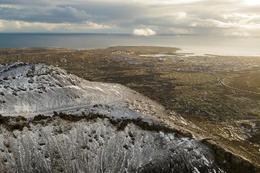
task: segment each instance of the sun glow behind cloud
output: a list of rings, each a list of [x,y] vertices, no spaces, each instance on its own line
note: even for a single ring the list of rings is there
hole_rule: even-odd
[[[260,3],[260,1],[258,0],[244,0],[244,3],[248,5],[259,5]]]

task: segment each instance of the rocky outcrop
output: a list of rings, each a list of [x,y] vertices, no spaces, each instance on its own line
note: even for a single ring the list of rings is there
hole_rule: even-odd
[[[13,65],[1,66],[0,71],[0,108],[2,116],[0,118],[0,172],[73,172],[149,172],[189,172],[193,173],[202,172],[224,172],[216,163],[211,150],[205,145],[191,138],[183,136],[160,122],[158,117],[165,113],[163,107],[143,96],[121,85],[92,82],[81,79],[58,68],[41,64],[35,65],[18,63]]]

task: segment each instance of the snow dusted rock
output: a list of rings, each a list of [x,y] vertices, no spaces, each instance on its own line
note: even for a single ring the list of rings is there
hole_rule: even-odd
[[[163,107],[143,96],[121,85],[90,82],[69,74],[58,68],[41,64],[35,65],[19,63],[7,66],[2,66],[0,70],[0,97],[1,101],[0,134],[0,172],[8,172],[31,173],[38,172],[42,173],[51,172],[81,173],[110,172],[138,172],[142,173],[151,172],[206,173],[223,172],[215,162],[214,157],[210,149],[196,140],[179,135],[173,130],[161,124],[155,117],[164,113]],[[53,116],[53,111],[57,112]]]
[[[31,117],[40,114],[52,114],[54,111],[59,112],[68,112],[72,113],[86,111],[98,112],[99,111],[108,115],[116,117],[127,116],[125,117],[137,116],[138,112],[149,114],[155,114],[163,111],[163,108],[154,102],[121,85],[115,84],[109,84],[86,81],[74,75],[66,73],[65,71],[59,68],[42,64],[35,65],[20,63],[16,63],[14,64],[0,67],[0,114],[11,116],[21,115],[25,117]]]

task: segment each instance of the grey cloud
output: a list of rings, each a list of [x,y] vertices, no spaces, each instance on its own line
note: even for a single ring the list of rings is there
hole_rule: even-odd
[[[260,23],[258,15],[260,15],[260,5],[256,6],[248,6],[243,4],[241,0],[204,0],[196,2],[181,4],[162,4],[136,3],[141,1],[135,1],[131,0],[127,1],[111,0],[77,0],[73,1],[65,0],[39,0],[35,1],[31,0],[0,0],[0,19],[5,20],[9,20],[31,22],[60,23],[66,23],[81,24],[87,22],[99,23],[109,25],[116,27],[115,29],[125,32],[131,32],[134,28],[143,27],[148,27],[158,32],[156,33],[181,33],[204,34],[219,34],[227,32],[231,32],[237,28],[237,30],[241,30],[247,24],[251,27],[257,27]],[[19,8],[5,8],[1,7],[1,4],[10,4],[19,6]],[[255,18],[250,18],[253,14]]]
[[[135,5],[128,5],[117,3],[99,3],[89,2],[85,1],[84,3],[74,3],[68,2],[67,4],[53,3],[48,3],[44,4],[40,2],[29,4],[28,1],[23,0],[23,2],[18,1],[15,4],[15,0],[8,4],[7,1],[0,1],[0,4],[6,4],[21,5],[22,7],[18,9],[15,8],[11,9],[0,9],[0,18],[10,20],[20,20],[34,22],[53,22],[57,23],[66,22],[79,23],[84,22],[90,20],[96,20],[100,22],[114,22],[129,19],[136,15],[141,15],[140,11],[141,11],[139,7]],[[141,9],[143,13],[146,9]]]

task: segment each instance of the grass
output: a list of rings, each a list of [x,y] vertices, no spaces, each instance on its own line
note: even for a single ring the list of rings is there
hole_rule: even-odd
[[[226,78],[225,81],[229,86],[243,90],[253,92],[259,93],[260,96],[260,71],[258,70],[254,70],[246,73],[237,74],[235,77],[230,78]]]

